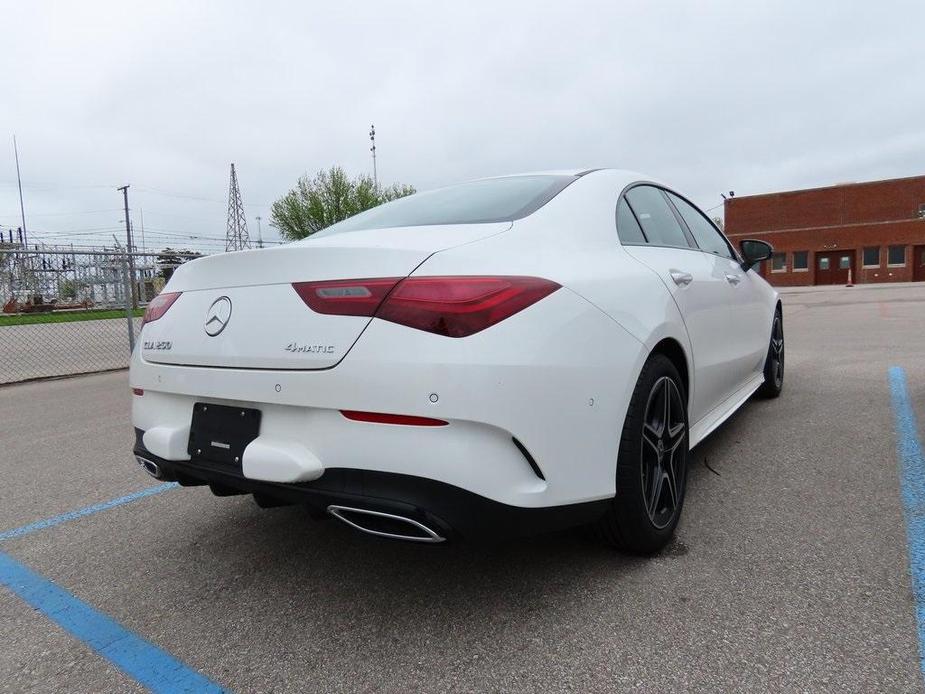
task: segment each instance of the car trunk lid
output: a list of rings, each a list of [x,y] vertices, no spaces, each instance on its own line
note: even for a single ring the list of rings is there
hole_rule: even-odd
[[[348,232],[290,244],[284,247],[209,256],[189,263],[177,269],[165,291],[182,293],[179,298],[161,318],[144,326],[140,340],[141,355],[146,361],[163,364],[256,369],[320,369],[333,367],[345,356],[371,319],[363,316],[324,315],[311,310],[293,289],[294,282],[385,277],[405,278],[431,254],[503,232],[512,225],[505,223],[411,227]]]

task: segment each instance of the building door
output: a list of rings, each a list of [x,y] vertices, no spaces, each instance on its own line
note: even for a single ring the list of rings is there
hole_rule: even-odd
[[[920,245],[913,248],[913,281],[925,281],[925,245]]]
[[[845,250],[843,251],[832,251],[816,253],[815,258],[816,265],[815,284],[819,285],[832,284],[848,284],[849,272],[854,275],[854,268],[855,250]]]

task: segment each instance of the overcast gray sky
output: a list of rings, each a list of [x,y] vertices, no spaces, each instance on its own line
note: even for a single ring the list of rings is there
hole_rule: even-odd
[[[264,218],[264,238],[277,237],[267,226],[270,203],[289,189],[300,174],[339,164],[352,173],[371,171],[367,130],[376,123],[380,180],[410,183],[421,189],[481,176],[549,168],[611,166],[638,169],[669,182],[707,209],[721,203],[720,190],[744,194],[925,173],[925,2],[475,2],[111,2],[52,3],[0,1],[4,26],[0,64],[0,228],[20,225],[11,135],[18,137],[30,238],[89,244],[122,232],[118,185],[131,184],[131,208],[137,232],[143,210],[147,246],[219,247],[225,232],[229,162],[237,167],[253,238],[258,214]]]

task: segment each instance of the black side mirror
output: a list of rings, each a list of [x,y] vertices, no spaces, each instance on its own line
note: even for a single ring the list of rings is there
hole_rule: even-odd
[[[747,239],[740,242],[740,251],[743,259],[742,266],[743,270],[747,271],[760,262],[771,258],[773,253],[773,247],[768,243],[764,241],[751,239]]]

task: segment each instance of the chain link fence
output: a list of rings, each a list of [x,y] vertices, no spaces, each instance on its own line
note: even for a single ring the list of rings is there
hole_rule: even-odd
[[[179,254],[124,253],[117,250],[78,251],[40,247],[27,251],[17,244],[0,244],[0,385],[35,379],[88,373],[127,367],[135,336],[139,333],[144,307],[162,288],[173,269],[189,258]]]

